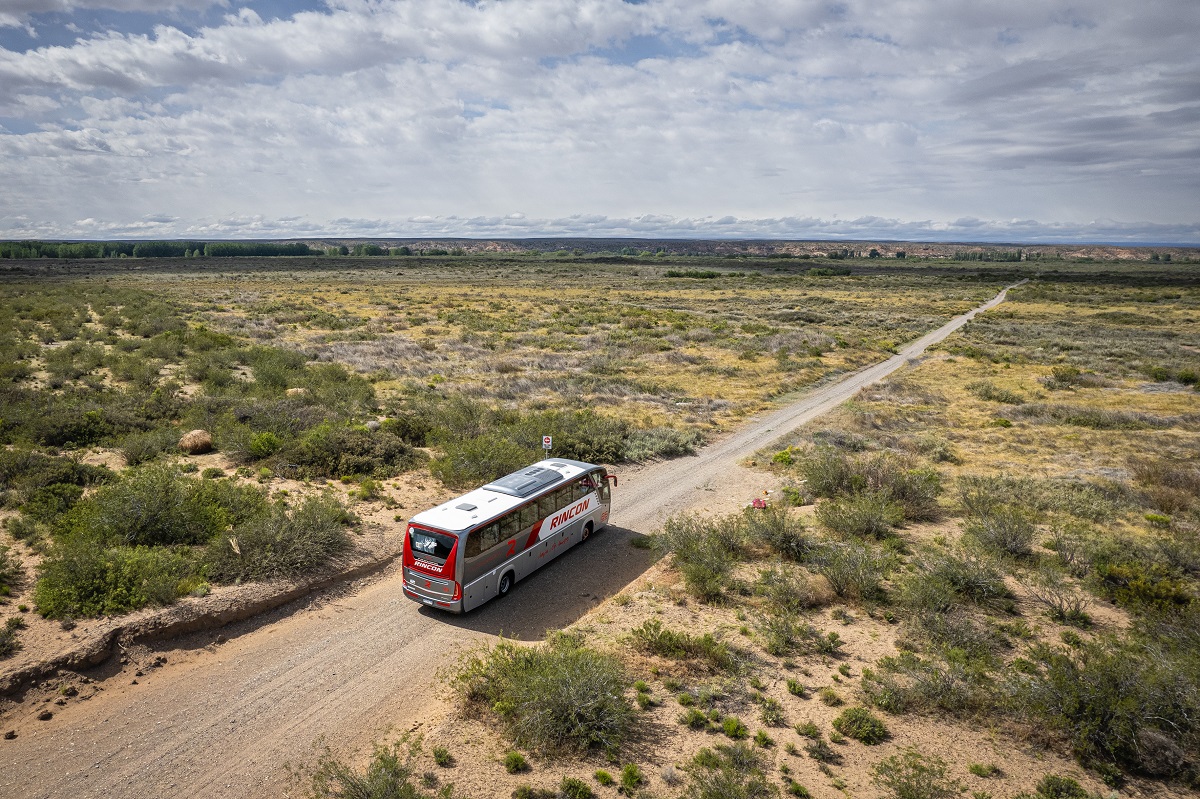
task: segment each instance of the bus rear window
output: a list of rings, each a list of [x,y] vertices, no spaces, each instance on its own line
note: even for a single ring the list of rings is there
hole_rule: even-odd
[[[443,563],[452,550],[456,540],[454,536],[413,527],[409,527],[410,546],[414,556],[431,558]]]

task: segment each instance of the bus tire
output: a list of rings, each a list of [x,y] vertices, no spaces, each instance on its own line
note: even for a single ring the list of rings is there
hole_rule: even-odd
[[[593,530],[593,525],[591,521],[588,521],[584,526],[581,532],[580,544],[587,541],[591,534]]]
[[[515,576],[512,570],[504,573],[500,579],[498,586],[498,597],[504,597],[510,592],[515,582]]]

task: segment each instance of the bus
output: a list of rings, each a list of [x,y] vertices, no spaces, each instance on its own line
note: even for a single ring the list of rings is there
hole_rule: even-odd
[[[615,486],[617,479],[602,466],[566,459],[547,459],[512,473],[436,507],[418,513],[409,520],[403,544],[403,592],[408,598],[430,607],[464,613],[510,591],[516,583],[607,525],[611,502],[610,482]]]

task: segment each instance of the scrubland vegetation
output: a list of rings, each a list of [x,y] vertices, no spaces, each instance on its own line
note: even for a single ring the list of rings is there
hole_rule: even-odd
[[[702,797],[875,793],[896,797],[987,796],[1085,797],[1133,779],[1144,789],[1194,790],[1200,762],[1200,415],[1200,287],[1185,266],[1054,265],[923,359],[759,459],[783,485],[768,508],[721,517],[675,516],[653,540],[666,559],[659,577],[615,599],[584,625],[533,647],[509,641],[471,652],[447,679],[473,722],[492,729],[510,751],[494,768],[518,796],[627,794]],[[231,582],[305,573],[347,548],[354,517],[322,484],[333,479],[363,484],[425,467],[448,486],[473,485],[540,457],[540,435],[553,433],[556,454],[614,463],[682,454],[772,399],[873,361],[983,300],[1032,266],[972,264],[968,271],[855,269],[714,259],[646,264],[542,261],[519,269],[502,259],[449,262],[414,257],[395,262],[243,266],[217,261],[160,271],[120,270],[6,278],[0,310],[0,476],[9,546],[36,554],[36,574],[0,548],[0,593],[20,591],[47,617],[119,613]],[[364,774],[327,757],[311,780],[318,795],[453,795],[453,785],[417,764],[454,762],[454,746],[429,754],[405,744],[378,750]],[[1016,763],[1049,753],[1039,773],[964,761],[919,736],[937,725],[964,739],[990,729]],[[196,473],[175,443],[193,428],[207,429],[236,474]],[[19,645],[20,618],[7,606],[0,656]],[[271,491],[278,475],[308,483],[303,496]]]
[[[602,768],[587,781],[588,760],[639,761],[646,781],[631,791],[646,796],[880,795],[890,797],[1098,797],[1133,789],[1149,794],[1189,795],[1200,786],[1200,456],[1200,397],[1193,377],[1200,363],[1200,285],[1186,272],[1145,275],[1103,268],[1040,276],[924,358],[760,459],[783,485],[767,509],[714,517],[672,517],[653,540],[665,557],[662,571],[536,652],[553,653],[568,639],[575,655],[624,664],[623,703],[608,708],[625,732],[565,768],[597,796],[616,780]],[[468,712],[517,748],[507,705],[463,693]],[[574,795],[537,774],[561,761],[537,747],[524,745],[537,759],[514,796]],[[460,677],[513,666],[514,643],[472,654]],[[540,690],[561,697],[573,687],[566,671]]]

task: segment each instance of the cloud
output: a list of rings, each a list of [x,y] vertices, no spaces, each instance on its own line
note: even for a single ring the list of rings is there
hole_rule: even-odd
[[[1089,219],[1146,220],[1188,231],[1200,217],[1200,58],[1186,32],[1200,28],[1200,4],[1175,0],[1134,8],[1119,0],[955,3],[944,0],[862,3],[803,0],[705,0],[476,2],[340,0],[273,19],[253,2],[225,8],[198,0],[174,6],[209,9],[194,28],[164,16],[142,31],[92,32],[69,44],[0,52],[0,217],[70,231],[80,218],[141,225],[154,214],[169,214],[180,233],[242,219],[242,230],[288,230],[302,222],[373,231],[421,217],[453,230],[626,230],[630,236],[670,231],[811,231],[834,236],[949,229],[887,219],[1041,219],[1049,235],[1100,233]],[[29,0],[20,14],[88,7]],[[1022,232],[1031,228],[988,222],[988,229]]]

